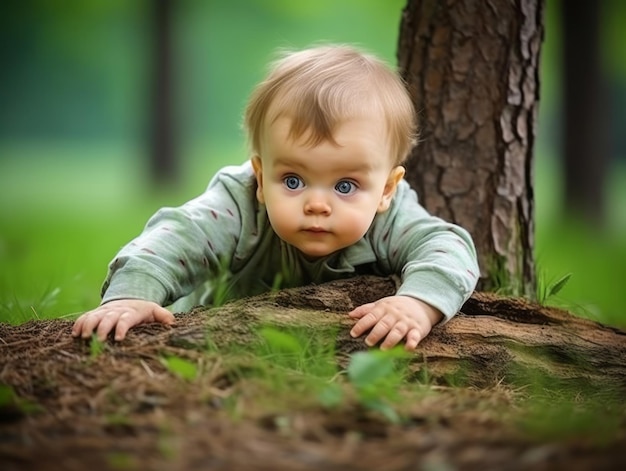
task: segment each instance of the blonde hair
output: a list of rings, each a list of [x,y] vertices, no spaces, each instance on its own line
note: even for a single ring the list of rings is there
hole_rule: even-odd
[[[314,146],[326,140],[334,143],[333,132],[338,124],[353,117],[380,115],[385,123],[389,137],[390,150],[396,164],[402,164],[416,141],[417,127],[413,104],[404,83],[398,74],[380,59],[347,45],[325,45],[294,52],[286,52],[272,66],[268,75],[253,91],[245,111],[244,126],[247,133],[252,154],[260,154],[262,135],[266,121],[272,122],[279,117],[286,116],[292,119],[289,138],[298,139],[308,132],[307,144]]]

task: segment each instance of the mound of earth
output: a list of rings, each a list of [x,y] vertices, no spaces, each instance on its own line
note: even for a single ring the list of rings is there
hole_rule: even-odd
[[[285,470],[590,470],[626,469],[626,333],[555,309],[477,292],[453,321],[435,328],[408,362],[407,390],[396,404],[404,420],[393,422],[349,396],[336,407],[326,407],[300,389],[279,392],[234,373],[226,351],[235,345],[253,352],[259,325],[294,326],[334,336],[337,369],[344,370],[354,352],[367,350],[361,339],[350,338],[347,312],[355,306],[394,293],[393,279],[365,277],[277,292],[234,302],[213,310],[200,308],[176,315],[176,326],[145,325],[134,328],[123,342],[101,344],[70,338],[71,320],[34,321],[18,326],[0,324],[0,469],[5,470]],[[196,373],[192,379],[168,367],[165,358],[178,358],[196,366]]]

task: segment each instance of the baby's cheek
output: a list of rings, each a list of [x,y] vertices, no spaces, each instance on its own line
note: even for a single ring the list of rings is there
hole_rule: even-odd
[[[346,239],[352,239],[354,243],[363,237],[369,228],[374,217],[369,217],[363,212],[352,212],[349,214],[343,215],[340,219],[340,223],[342,227],[342,233]]]
[[[266,205],[269,219],[273,229],[283,239],[288,238],[296,231],[297,221],[299,220],[295,209],[284,201],[271,205]]]

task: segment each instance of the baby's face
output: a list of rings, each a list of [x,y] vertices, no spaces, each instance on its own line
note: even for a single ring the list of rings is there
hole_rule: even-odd
[[[259,186],[257,193],[259,201],[265,204],[270,222],[278,236],[301,251],[310,258],[325,256],[356,243],[367,231],[377,213],[387,210],[398,183],[404,174],[404,168],[394,164],[390,152],[384,125],[379,118],[369,117],[345,121],[333,134],[337,145],[328,141],[324,141],[313,147],[306,143],[306,135],[295,141],[288,137],[292,119],[285,117],[280,117],[267,127],[261,146],[262,155],[254,157],[252,161]]]

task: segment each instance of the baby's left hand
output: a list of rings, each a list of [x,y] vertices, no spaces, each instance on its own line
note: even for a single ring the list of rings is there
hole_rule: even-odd
[[[411,351],[415,350],[419,342],[427,336],[435,324],[440,321],[443,316],[441,312],[423,301],[407,296],[391,296],[358,307],[349,313],[350,317],[359,319],[352,329],[350,335],[355,338],[362,335],[367,331],[371,329],[364,342],[370,347],[376,345],[381,339],[385,338],[379,347],[383,350],[390,349],[406,338],[405,349]]]

